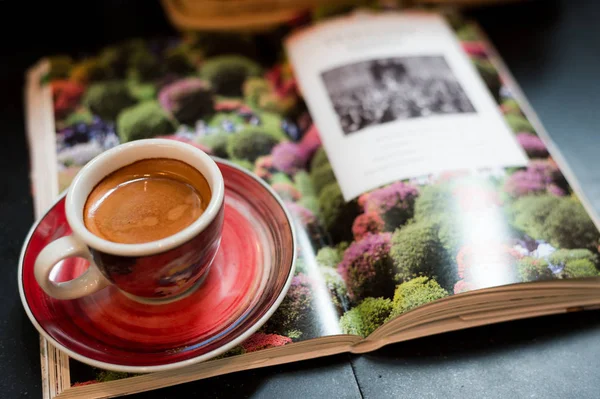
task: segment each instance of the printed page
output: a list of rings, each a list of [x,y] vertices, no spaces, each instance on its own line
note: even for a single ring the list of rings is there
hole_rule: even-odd
[[[290,38],[287,43],[287,50],[306,102],[319,129],[333,169],[346,202],[364,192],[397,180],[450,170],[519,166],[525,165],[527,158],[502,117],[491,95],[475,68],[464,53],[450,26],[437,14],[415,13],[391,13],[383,15],[357,13],[316,26]]]

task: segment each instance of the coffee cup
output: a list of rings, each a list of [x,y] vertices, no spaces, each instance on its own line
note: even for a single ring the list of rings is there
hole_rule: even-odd
[[[37,282],[46,293],[53,298],[65,300],[79,298],[96,292],[112,284],[124,294],[137,301],[151,303],[163,303],[180,299],[200,285],[206,276],[219,248],[224,216],[224,181],[218,166],[210,156],[194,146],[174,140],[162,139],[146,139],[119,145],[99,155],[84,166],[75,177],[66,194],[65,213],[72,234],[53,241],[43,249],[36,260],[34,269]],[[186,227],[168,236],[153,241],[138,243],[125,243],[111,241],[90,231],[84,220],[84,209],[91,193],[106,177],[137,162],[154,159],[163,159],[180,161],[201,174],[210,188],[210,196],[201,214]],[[88,268],[81,276],[66,282],[54,282],[51,278],[52,271],[59,262],[72,257],[86,258],[90,264]]]

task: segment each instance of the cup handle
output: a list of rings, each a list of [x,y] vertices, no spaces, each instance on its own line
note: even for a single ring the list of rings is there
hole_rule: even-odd
[[[50,296],[54,298],[64,300],[73,299],[89,295],[100,290],[109,285],[108,281],[101,273],[94,263],[90,252],[87,246],[72,235],[57,239],[52,242],[41,251],[36,260],[34,268],[34,274],[37,281],[41,288]],[[56,283],[50,280],[50,273],[57,263],[69,257],[81,257],[87,259],[90,263],[88,269],[80,276],[72,280],[64,282]]]

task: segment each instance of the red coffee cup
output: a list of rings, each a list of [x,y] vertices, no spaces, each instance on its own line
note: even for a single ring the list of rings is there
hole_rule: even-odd
[[[217,165],[211,157],[196,147],[178,141],[162,139],[147,139],[119,145],[101,154],[86,164],[77,175],[68,190],[65,203],[67,220],[73,234],[57,239],[44,248],[35,261],[35,276],[38,283],[47,294],[58,299],[73,299],[91,294],[112,284],[134,300],[150,303],[163,303],[180,299],[200,285],[205,278],[219,248],[223,223],[224,199],[224,184],[222,175]],[[107,175],[133,162],[152,158],[167,158],[182,161],[198,170],[207,180],[211,190],[211,197],[205,212],[188,227],[168,237],[156,241],[139,244],[126,244],[111,242],[91,233],[84,225],[83,210],[90,192]],[[85,273],[73,280],[60,283],[51,282],[50,275],[56,263],[70,257],[80,257],[88,259],[91,264]]]

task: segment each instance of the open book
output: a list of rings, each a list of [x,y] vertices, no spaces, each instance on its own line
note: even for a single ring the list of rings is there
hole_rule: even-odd
[[[581,193],[561,157],[500,60],[476,26],[451,14],[368,10],[336,15],[321,21],[317,12],[298,18],[274,32],[257,34],[199,33],[161,40],[134,40],[108,47],[94,56],[78,59],[58,55],[41,61],[27,73],[27,113],[35,210],[38,218],[53,203],[83,165],[104,150],[129,140],[165,136],[193,144],[216,156],[229,159],[265,179],[282,198],[294,218],[299,247],[296,272],[286,299],[265,325],[246,342],[216,359],[174,370],[138,375],[101,370],[73,360],[41,337],[41,362],[45,397],[78,398],[108,397],[149,390],[227,373],[346,352],[363,353],[413,338],[508,320],[593,308],[600,306],[598,218]]]

